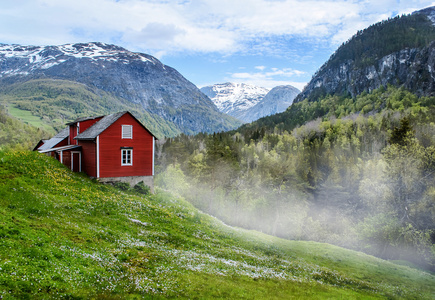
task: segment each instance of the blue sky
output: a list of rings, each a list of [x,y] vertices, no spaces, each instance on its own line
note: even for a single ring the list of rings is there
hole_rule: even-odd
[[[215,83],[242,82],[270,88],[284,84],[290,84],[300,89],[309,81],[315,72],[339,46],[359,30],[385,19],[435,5],[435,1],[417,0],[311,0],[307,1],[297,0],[13,0],[0,0],[0,43],[30,45],[57,45],[69,43],[97,41],[119,45],[133,51],[151,54],[175,69],[199,87]]]

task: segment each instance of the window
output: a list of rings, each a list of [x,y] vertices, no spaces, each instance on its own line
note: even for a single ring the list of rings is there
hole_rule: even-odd
[[[122,139],[132,139],[132,127],[134,126],[130,125],[122,125]]]
[[[132,162],[133,149],[129,148],[127,149],[122,149],[121,152],[121,165],[124,166],[131,166],[133,165]]]

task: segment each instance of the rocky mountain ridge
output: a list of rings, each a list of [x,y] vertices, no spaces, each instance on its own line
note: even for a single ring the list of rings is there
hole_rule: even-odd
[[[339,48],[331,57],[316,73],[294,102],[298,102],[307,98],[312,101],[327,95],[347,95],[354,97],[364,92],[368,92],[389,84],[396,86],[401,86],[421,96],[435,96],[435,7],[430,7],[407,16],[397,17],[371,26],[363,31],[358,32],[353,38]]]
[[[163,64],[155,58],[149,55],[141,53],[135,53],[118,46],[101,43],[81,43],[56,46],[42,46],[0,45],[0,84],[4,86],[36,79],[61,79],[79,83],[105,91],[117,97],[125,99],[134,104],[139,104],[148,112],[168,120],[176,125],[180,132],[188,133],[209,132],[227,130],[237,127],[239,122],[220,112],[209,98],[199,91],[197,87],[186,79],[176,70]]]

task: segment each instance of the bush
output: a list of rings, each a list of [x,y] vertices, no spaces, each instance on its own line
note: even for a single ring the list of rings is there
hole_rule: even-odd
[[[137,192],[145,195],[150,194],[150,187],[146,185],[145,185],[143,181],[140,182],[134,186],[134,190]]]
[[[117,188],[124,191],[128,191],[130,188],[130,184],[126,182],[115,182],[113,185]]]

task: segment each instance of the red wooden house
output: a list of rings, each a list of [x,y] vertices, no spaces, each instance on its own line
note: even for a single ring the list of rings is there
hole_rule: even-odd
[[[127,182],[133,185],[142,181],[153,190],[154,163],[155,141],[156,137],[140,122],[129,112],[125,111],[105,116],[81,118],[67,124],[69,126],[49,140],[39,142],[35,150],[52,156],[76,172],[84,172],[89,176],[97,179],[102,182],[113,182],[120,181]]]

